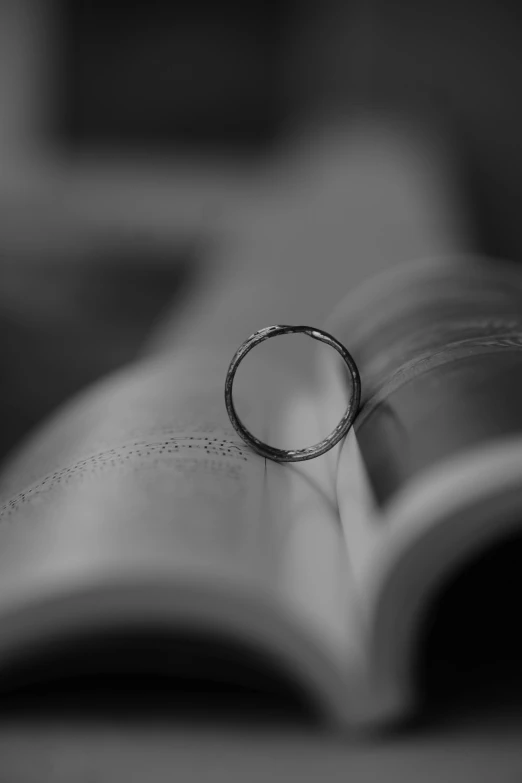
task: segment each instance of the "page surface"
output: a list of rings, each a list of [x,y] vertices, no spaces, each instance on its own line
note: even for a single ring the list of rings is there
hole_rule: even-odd
[[[360,664],[361,644],[335,499],[323,480],[320,466],[316,472],[266,462],[242,443],[228,421],[223,398],[224,374],[221,358],[195,358],[193,354],[164,356],[137,365],[103,382],[60,413],[5,468],[1,489],[0,530],[0,611],[9,611],[19,601],[28,605],[36,597],[76,591],[80,586],[117,581],[121,585],[162,580],[200,589],[202,585],[217,602],[221,591],[238,604],[239,625],[262,604],[302,635],[331,671],[319,673],[316,680],[336,679],[337,701],[341,701],[340,683]],[[280,419],[264,405],[251,405],[263,397],[256,377],[251,397],[241,401],[241,410],[252,413],[261,434],[273,430],[298,432],[304,420],[313,432],[313,402],[291,396],[293,414]],[[285,389],[284,376],[276,371],[277,381],[271,384],[280,395]]]
[[[426,262],[374,282],[355,300],[345,302],[329,325],[351,348],[362,373],[363,403],[351,437],[346,438],[339,457],[337,487],[342,522],[354,566],[353,570],[379,664],[407,687],[420,615],[438,586],[476,553],[520,524],[520,465],[522,422],[520,417],[522,321],[520,317],[522,298],[522,277],[516,265],[469,257]],[[349,477],[358,461],[369,488],[366,517],[357,513]],[[374,318],[363,318],[365,312],[371,312]]]
[[[439,461],[492,440],[508,436],[522,429],[519,400],[522,389],[522,375],[520,369],[522,278],[516,265],[478,259],[448,259],[438,264],[423,264],[382,281],[381,286],[376,282],[366,304],[373,318],[362,318],[361,313],[348,306],[343,317],[339,309],[337,327],[341,338],[349,341],[363,377],[362,409],[355,426],[357,437],[378,502],[383,507],[409,482]]]

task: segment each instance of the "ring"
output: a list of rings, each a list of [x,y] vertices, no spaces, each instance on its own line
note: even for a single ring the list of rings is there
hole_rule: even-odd
[[[257,331],[241,344],[233,357],[228,369],[225,382],[225,404],[231,424],[242,439],[263,457],[279,462],[297,462],[315,458],[327,452],[341,440],[350,430],[359,408],[361,392],[361,384],[359,372],[356,363],[346,348],[330,334],[322,330],[308,326],[272,325]],[[261,441],[248,430],[238,416],[233,402],[232,389],[236,372],[241,362],[252,349],[264,341],[276,335],[303,333],[314,339],[331,346],[341,355],[350,373],[352,389],[350,400],[346,411],[334,430],[325,438],[313,446],[292,450],[275,448]]]

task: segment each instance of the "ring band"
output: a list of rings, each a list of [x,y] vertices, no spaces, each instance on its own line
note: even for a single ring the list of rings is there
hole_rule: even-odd
[[[260,329],[243,342],[234,355],[228,369],[225,382],[225,404],[231,424],[242,439],[263,457],[279,462],[297,462],[312,459],[325,453],[338,443],[350,430],[359,408],[361,392],[361,384],[359,372],[356,363],[346,348],[330,334],[320,329],[308,326],[274,325]],[[275,448],[261,441],[248,430],[238,416],[233,402],[232,389],[235,375],[240,363],[253,348],[267,339],[281,334],[303,333],[314,339],[331,346],[341,355],[350,373],[352,389],[350,400],[346,411],[334,430],[325,438],[313,446],[292,450]]]

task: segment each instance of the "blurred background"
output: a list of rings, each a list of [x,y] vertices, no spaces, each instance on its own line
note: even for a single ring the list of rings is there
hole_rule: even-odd
[[[518,259],[522,246],[518,205],[522,197],[521,23],[517,2],[442,1],[438,3],[323,0],[267,2],[154,0],[133,3],[74,0],[0,0],[0,243],[1,397],[4,413],[0,457],[36,422],[77,389],[140,354],[158,322],[163,346],[201,323],[201,312],[210,313],[206,331],[225,320],[245,328],[229,281],[256,279],[266,305],[278,286],[283,310],[298,268],[302,274],[298,298],[304,315],[323,315],[360,278],[389,264],[435,252],[472,251]],[[317,258],[331,270],[317,290]]]

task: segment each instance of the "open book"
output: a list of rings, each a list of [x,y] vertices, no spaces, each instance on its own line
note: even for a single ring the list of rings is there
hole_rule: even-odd
[[[290,466],[267,462],[244,445],[228,422],[223,395],[227,363],[219,356],[181,351],[145,359],[104,380],[65,406],[6,463],[0,478],[0,672],[25,654],[78,637],[88,655],[90,634],[119,628],[164,629],[237,640],[264,656],[289,677],[334,721],[357,724],[390,721],[413,712],[417,695],[413,673],[420,628],[433,596],[446,579],[472,557],[522,524],[522,272],[514,265],[463,258],[417,264],[382,275],[351,293],[323,326],[350,349],[361,370],[363,397],[356,423],[344,441],[320,459]],[[249,374],[235,399],[238,410],[258,436],[271,444],[283,436],[287,447],[314,443],[330,431],[344,409],[350,391],[337,353],[322,345],[318,386],[296,383],[289,367],[269,366]],[[177,661],[158,649],[159,665],[176,672]]]

